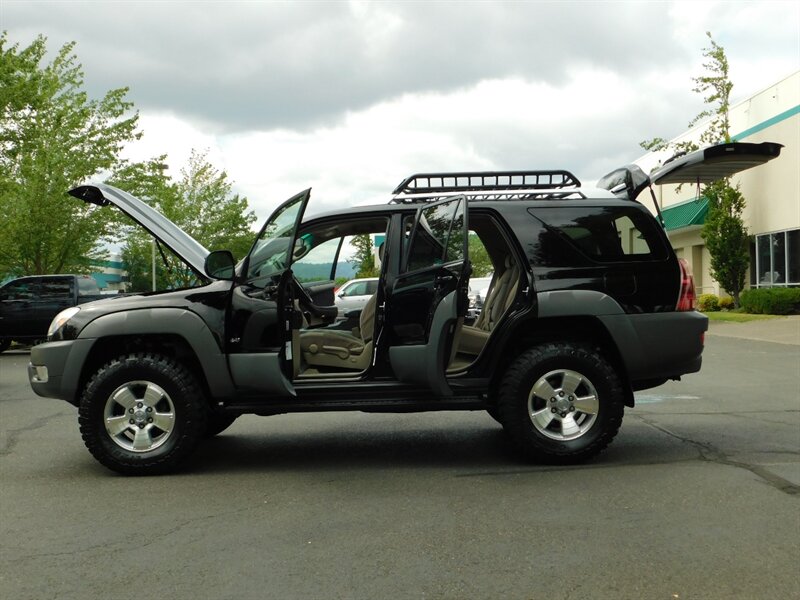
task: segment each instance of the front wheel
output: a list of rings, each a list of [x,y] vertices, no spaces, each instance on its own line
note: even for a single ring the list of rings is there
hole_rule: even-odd
[[[207,429],[208,407],[202,388],[192,374],[185,366],[171,358],[147,353],[136,353],[122,356],[111,361],[99,369],[91,378],[85,388],[80,402],[79,413],[80,429],[85,445],[97,460],[109,469],[126,474],[158,474],[173,470],[190,454]]]
[[[621,426],[624,409],[624,395],[621,381],[614,368],[595,350],[587,345],[568,343],[549,343],[529,349],[517,358],[508,369],[501,384],[499,402],[501,420],[513,443],[526,459],[538,462],[565,464],[581,462],[599,453],[611,442]]]

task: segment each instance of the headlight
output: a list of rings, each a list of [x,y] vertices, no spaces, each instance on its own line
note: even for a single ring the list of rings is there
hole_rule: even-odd
[[[66,309],[57,314],[51,323],[48,330],[47,335],[48,338],[52,336],[74,316],[80,311],[80,307],[75,306]]]

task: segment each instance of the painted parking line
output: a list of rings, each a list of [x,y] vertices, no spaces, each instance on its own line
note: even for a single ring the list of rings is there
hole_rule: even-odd
[[[636,404],[646,404],[664,402],[675,400],[691,401],[700,400],[700,397],[691,395],[671,395],[665,394],[661,395],[651,394],[635,394],[635,400]]]

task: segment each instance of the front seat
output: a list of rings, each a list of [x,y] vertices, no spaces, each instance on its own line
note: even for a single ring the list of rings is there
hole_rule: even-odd
[[[373,294],[363,307],[359,321],[359,327],[351,332],[329,329],[318,329],[300,332],[300,346],[303,358],[309,366],[321,366],[358,371],[364,371],[370,363],[372,355],[375,312],[377,294]]]

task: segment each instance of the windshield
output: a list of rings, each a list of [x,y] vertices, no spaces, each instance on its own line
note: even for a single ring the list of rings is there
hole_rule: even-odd
[[[297,196],[278,209],[272,216],[261,231],[251,251],[246,276],[248,280],[269,277],[283,272],[290,264],[289,248],[294,238],[297,223],[306,197],[305,193]]]

